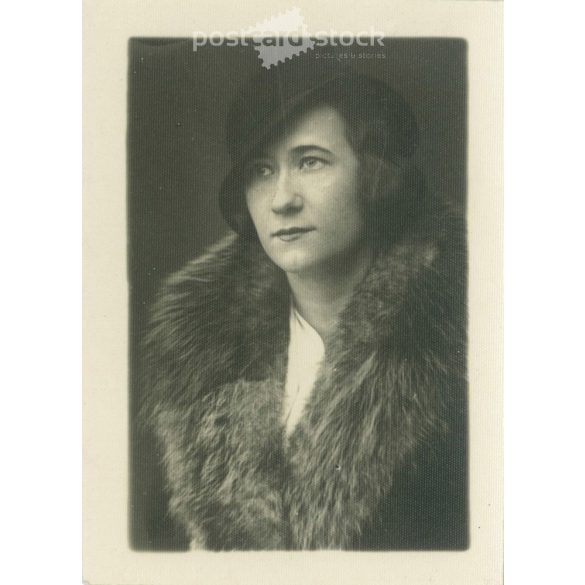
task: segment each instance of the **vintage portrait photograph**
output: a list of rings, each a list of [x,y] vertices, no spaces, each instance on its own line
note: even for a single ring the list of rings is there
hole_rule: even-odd
[[[132,37],[128,42],[127,219],[128,232],[130,424],[129,541],[135,551],[263,551],[267,550],[462,551],[469,547],[467,322],[467,42],[461,38],[286,38],[265,40],[263,44],[230,39]]]
[[[93,584],[176,585],[276,582],[282,585],[381,585],[499,583],[502,550],[501,221],[502,188],[501,145],[502,102],[501,3],[441,0],[338,7],[313,3],[187,6],[168,0],[142,6],[104,0],[85,9],[84,217],[86,238],[83,495],[84,579]]]
[[[3,134],[6,142],[3,218],[4,444],[9,480],[3,482],[6,583],[141,585],[560,585],[579,582],[584,505],[581,466],[584,304],[581,174],[585,114],[579,68],[582,20],[569,10],[497,0],[370,0],[366,2],[231,0],[84,0],[80,4],[12,3],[7,17]],[[21,42],[23,21],[37,42]]]

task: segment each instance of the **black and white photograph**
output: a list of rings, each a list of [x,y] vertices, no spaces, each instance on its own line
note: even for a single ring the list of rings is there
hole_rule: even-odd
[[[253,45],[209,45],[195,39],[131,39],[128,47],[128,242],[131,297],[131,542],[136,550],[465,550],[468,546],[466,321],[467,317],[466,182],[467,48],[464,39],[382,39],[374,47],[332,38],[323,41],[297,40],[298,53],[266,66]]]
[[[87,9],[85,52],[84,216],[86,241],[84,408],[84,577],[88,582],[163,585],[230,583],[437,583],[499,582],[502,546],[502,399],[501,374],[502,115],[501,2],[440,1],[357,7],[255,3],[247,8],[218,3],[217,11],[172,3],[139,7],[107,1]]]
[[[482,585],[579,582],[583,516],[581,459],[583,318],[581,158],[584,115],[578,7],[490,0],[370,0],[366,3],[197,0],[85,0],[76,6],[36,3],[7,5],[3,131],[6,150],[3,187],[3,401],[5,582],[107,585],[358,585]],[[37,42],[22,43],[22,22]]]

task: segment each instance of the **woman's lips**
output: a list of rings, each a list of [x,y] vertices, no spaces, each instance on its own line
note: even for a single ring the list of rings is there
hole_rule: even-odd
[[[299,238],[305,234],[314,230],[314,228],[290,228],[288,229],[283,229],[273,233],[272,235],[282,241],[287,242],[293,241]]]

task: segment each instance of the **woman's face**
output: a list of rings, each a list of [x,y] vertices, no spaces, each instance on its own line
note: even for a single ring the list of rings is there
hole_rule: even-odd
[[[346,137],[344,120],[332,106],[322,105],[302,114],[282,137],[271,143],[249,161],[246,170],[246,202],[262,246],[273,262],[287,273],[299,273],[316,269],[325,270],[346,261],[366,246],[366,228],[358,196],[359,182],[359,162]]]

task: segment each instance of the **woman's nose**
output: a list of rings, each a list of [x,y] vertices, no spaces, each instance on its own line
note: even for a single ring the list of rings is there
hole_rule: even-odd
[[[285,213],[299,210],[303,206],[302,198],[295,182],[288,171],[280,172],[276,185],[271,207],[274,213]]]

